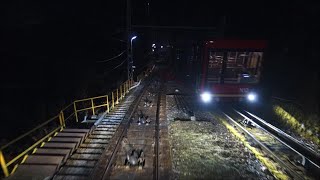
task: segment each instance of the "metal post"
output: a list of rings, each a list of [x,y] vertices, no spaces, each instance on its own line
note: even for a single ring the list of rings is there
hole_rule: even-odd
[[[120,103],[119,102],[119,97],[118,88],[116,91],[116,104]]]
[[[128,83],[127,82],[129,81],[126,81],[125,83],[125,87],[126,95],[128,92]]]
[[[111,112],[110,111],[108,98],[108,94],[106,97],[107,101],[107,113]]]
[[[120,90],[120,101],[122,98],[122,86],[121,84],[119,88]]]
[[[77,122],[78,122],[78,118],[76,106],[76,102],[74,102],[74,110],[76,121]]]
[[[0,163],[4,174],[6,178],[7,177],[9,176],[9,172],[6,164],[5,159],[1,150],[0,151]]]
[[[92,98],[91,97],[91,102],[93,115],[95,115],[94,103]]]
[[[65,119],[63,111],[61,111],[61,115],[64,128],[65,127],[66,127]]]
[[[58,117],[59,119],[59,123],[62,128],[63,126],[61,115],[61,112]],[[62,130],[62,129],[61,128],[61,130]]]
[[[114,109],[114,103],[115,105],[114,97],[114,93],[113,92],[111,93],[112,97],[112,109]]]
[[[122,87],[123,89],[122,88],[123,94],[123,96],[124,98],[126,93],[125,88],[125,84],[124,82]]]
[[[124,82],[123,89],[123,97],[125,97],[126,93],[125,84]]]
[[[131,38],[130,40],[131,32],[131,0],[127,0],[126,3],[127,3],[126,12],[127,10],[126,14],[127,18],[126,22],[127,28],[126,26],[127,34],[127,50],[128,54],[127,59],[128,63],[127,61],[127,66],[128,80],[131,76],[132,69],[131,54],[132,56],[131,51],[130,43]]]
[[[128,79],[125,83],[126,91],[128,94]]]
[[[130,90],[131,84],[131,79],[129,79],[128,82],[128,90]]]
[[[61,127],[61,131],[63,128],[64,126],[65,128],[64,118],[63,117],[63,113],[61,110],[59,116],[59,120]]]

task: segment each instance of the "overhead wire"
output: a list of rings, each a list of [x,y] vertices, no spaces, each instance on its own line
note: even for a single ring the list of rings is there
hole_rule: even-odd
[[[104,77],[111,72],[116,69],[123,65],[125,61],[126,63],[127,59],[126,57],[121,63],[111,69],[106,70],[106,72],[105,70],[101,76],[100,74],[100,77]]]
[[[113,40],[117,40],[123,43],[128,43],[124,40],[112,37]]]
[[[123,51],[119,54],[111,58],[99,61],[96,61],[96,63],[103,63],[108,62],[117,58],[124,54],[126,51],[125,49],[124,51]]]
[[[121,63],[109,71],[112,71],[121,66],[127,59],[124,59]]]

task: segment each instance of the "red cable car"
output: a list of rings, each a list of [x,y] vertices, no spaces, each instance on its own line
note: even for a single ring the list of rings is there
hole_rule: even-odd
[[[201,97],[204,102],[209,102],[212,100],[216,101],[235,100],[243,100],[247,99],[252,102],[256,100],[257,93],[255,95],[254,89],[259,82],[261,71],[261,66],[263,59],[263,53],[266,48],[266,41],[262,40],[213,40],[204,42],[202,63],[200,77],[198,80],[198,91],[200,91]]]

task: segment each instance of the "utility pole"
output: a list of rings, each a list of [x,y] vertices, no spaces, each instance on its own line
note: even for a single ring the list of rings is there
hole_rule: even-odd
[[[131,33],[131,0],[127,0],[127,22],[126,20],[127,24],[127,74],[128,72],[127,77],[129,79],[131,79],[133,75],[132,60],[131,37],[130,39]]]

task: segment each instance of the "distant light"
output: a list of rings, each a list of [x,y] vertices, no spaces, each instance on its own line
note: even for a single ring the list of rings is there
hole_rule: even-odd
[[[154,52],[154,49],[152,49],[152,52]]]
[[[163,48],[163,46],[160,47]]]
[[[243,77],[247,78],[251,76],[248,74],[243,74]]]
[[[258,96],[254,93],[250,93],[247,95],[247,99],[251,102],[252,102],[256,101],[257,97]]]
[[[157,45],[153,44],[152,43],[152,47],[155,47]]]
[[[204,103],[207,103],[211,101],[212,96],[209,92],[205,92],[201,94],[201,98]]]
[[[210,43],[214,43],[214,41],[209,41]]]

